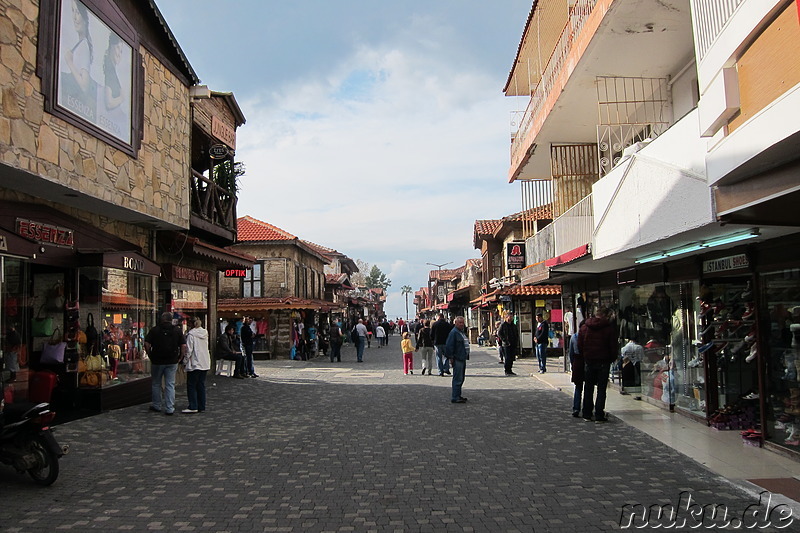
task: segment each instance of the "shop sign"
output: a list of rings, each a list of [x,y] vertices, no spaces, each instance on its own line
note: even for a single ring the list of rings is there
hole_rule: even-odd
[[[703,261],[703,273],[706,274],[732,270],[743,269],[749,267],[749,261],[746,254],[737,254],[739,255],[730,256],[712,260]]]
[[[209,155],[211,159],[224,159],[229,155],[229,151],[227,147],[223,144],[214,144],[209,149]]]
[[[525,255],[525,243],[507,243],[507,265],[508,269],[521,269],[526,266]]]
[[[503,295],[502,294],[499,298],[500,301],[508,303],[512,301],[512,300],[511,296]]]
[[[210,284],[210,276],[209,272],[175,265],[172,265],[172,280],[182,280],[201,283],[204,284]]]
[[[231,148],[235,150],[236,144],[236,134],[235,130],[213,115],[212,120],[212,124],[211,131],[212,135],[226,144]]]
[[[143,259],[138,257],[124,256],[123,254],[122,259],[122,268],[126,270],[137,271],[144,271],[145,267],[145,263]]]
[[[246,269],[226,269],[224,272],[224,278],[243,278],[247,276],[248,270]]]
[[[636,282],[636,268],[631,268],[625,270],[617,271],[617,281],[618,285],[628,284]]]
[[[17,233],[22,236],[35,241],[42,243],[65,247],[74,247],[74,230],[31,220],[17,218]]]

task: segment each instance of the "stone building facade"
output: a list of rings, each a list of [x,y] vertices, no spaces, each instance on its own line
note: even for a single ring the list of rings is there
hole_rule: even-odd
[[[192,133],[193,90],[199,80],[154,4],[135,0],[0,0],[0,165],[0,336],[13,326],[20,333],[27,358],[21,365],[2,352],[2,382],[17,374],[12,388],[16,399],[25,400],[27,376],[33,371],[52,370],[61,377],[53,398],[56,408],[75,406],[108,409],[149,400],[149,360],[141,342],[160,311],[173,311],[176,296],[164,282],[199,285],[206,298],[191,294],[185,298],[199,315],[212,319],[207,302],[216,291],[216,270],[227,265],[250,266],[252,258],[224,250],[236,235],[214,239],[195,227],[192,199],[193,154]],[[45,362],[40,357],[45,342],[67,338],[91,325],[101,333],[96,343],[70,344],[61,361]],[[90,352],[103,356],[105,368],[95,382],[79,363]],[[233,131],[244,120],[222,114]],[[183,248],[175,248],[174,233],[181,235]],[[189,318],[176,310],[176,318]]]

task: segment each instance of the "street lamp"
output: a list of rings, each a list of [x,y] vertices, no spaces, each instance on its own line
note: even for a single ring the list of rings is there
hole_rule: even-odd
[[[425,264],[429,265],[434,266],[438,268],[437,281],[437,294],[438,292],[438,288],[439,284],[441,281],[441,268],[452,263],[452,262],[453,261],[442,264],[436,264],[428,262]],[[430,283],[430,279],[428,288],[429,290],[429,295],[431,291]],[[438,299],[438,293],[437,296],[437,301]]]

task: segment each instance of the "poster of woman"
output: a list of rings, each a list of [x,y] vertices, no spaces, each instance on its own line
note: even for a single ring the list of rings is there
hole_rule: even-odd
[[[57,104],[126,143],[131,144],[131,109],[133,48],[101,20],[80,0],[62,0],[60,21],[58,91]]]

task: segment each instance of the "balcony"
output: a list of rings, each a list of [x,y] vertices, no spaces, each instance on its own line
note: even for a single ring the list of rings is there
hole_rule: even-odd
[[[549,179],[551,175],[550,146],[557,143],[598,143],[598,118],[599,86],[601,77],[656,79],[669,79],[680,75],[694,59],[691,19],[688,3],[677,0],[576,0],[563,18],[560,35],[553,43],[551,50],[535,49],[528,43],[539,41],[546,31],[533,24],[528,25],[505,92],[509,96],[529,96],[526,109],[514,115],[513,122],[517,129],[512,135],[509,181],[524,179]],[[539,77],[531,65],[536,62],[533,52],[549,58]],[[534,9],[548,10],[552,4],[564,4],[553,0],[540,0]],[[668,124],[673,119],[668,112],[664,119]],[[527,86],[520,81],[527,77],[530,82]]]
[[[558,256],[569,252],[587,244],[591,243],[594,227],[592,195],[590,194],[552,222],[554,237],[554,255]]]
[[[229,243],[235,242],[237,229],[236,216],[237,197],[230,191],[218,185],[208,178],[192,169],[191,184],[191,226],[216,238],[215,240],[223,240]]]

